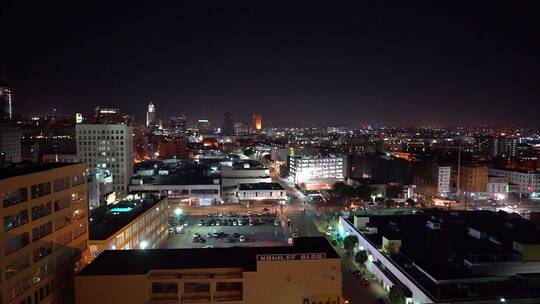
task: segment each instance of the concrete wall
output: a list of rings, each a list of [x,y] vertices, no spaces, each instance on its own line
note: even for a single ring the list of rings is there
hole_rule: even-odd
[[[149,284],[146,275],[130,275],[128,280],[125,276],[77,276],[75,279],[75,294],[76,304],[116,304],[120,303],[141,304],[145,304],[149,293]]]

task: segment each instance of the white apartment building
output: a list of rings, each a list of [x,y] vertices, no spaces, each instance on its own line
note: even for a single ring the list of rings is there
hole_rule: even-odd
[[[291,157],[289,160],[289,174],[295,184],[300,186],[307,190],[311,190],[327,188],[331,188],[334,183],[344,180],[346,167],[346,157],[334,155],[330,155],[325,157],[319,156],[301,156]]]
[[[439,195],[445,195],[450,193],[451,191],[450,185],[451,177],[451,172],[452,170],[450,166],[439,166],[438,169],[438,186],[437,190]]]
[[[111,172],[113,176],[113,191],[126,194],[133,170],[133,147],[132,128],[124,124],[76,124],[77,158],[82,162],[86,163],[88,168],[92,169],[96,168],[105,169]]]
[[[503,199],[507,197],[509,191],[509,187],[508,182],[506,177],[498,176],[488,176],[488,180],[486,188],[486,190],[491,197],[498,200]]]
[[[532,195],[536,193],[540,192],[540,172],[534,171],[515,170],[493,169],[489,169],[489,175],[499,176],[507,178],[508,183],[517,185],[517,193],[525,195]]]

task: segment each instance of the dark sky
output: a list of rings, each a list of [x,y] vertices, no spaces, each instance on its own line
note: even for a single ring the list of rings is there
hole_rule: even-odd
[[[424,1],[358,1],[364,5],[344,6],[342,1],[328,1],[323,5],[293,1],[254,6],[261,1],[194,1],[190,3],[158,1],[71,1],[67,4],[57,4],[53,1],[17,1],[3,1],[0,16],[0,65],[6,67],[7,82],[16,92],[14,110],[19,114],[48,113],[53,106],[62,114],[89,112],[97,105],[116,106],[142,120],[149,100],[156,104],[158,116],[164,118],[185,112],[191,122],[200,118],[210,118],[221,123],[224,111],[231,111],[237,120],[247,120],[251,112],[259,112],[267,122],[292,125],[322,123],[356,126],[363,123],[413,125],[443,125],[497,123],[539,124],[540,100],[540,19],[532,1],[443,1]]]

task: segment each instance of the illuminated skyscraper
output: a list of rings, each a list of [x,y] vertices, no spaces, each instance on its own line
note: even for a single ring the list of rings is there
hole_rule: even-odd
[[[9,88],[5,86],[0,86],[0,120],[11,120],[13,117],[13,94],[10,88]]]
[[[255,130],[261,130],[262,128],[262,118],[260,114],[255,114],[257,113],[253,114],[252,115],[252,128]]]
[[[156,112],[155,107],[151,101],[148,106],[146,121],[146,126],[152,126],[157,125],[157,123]]]

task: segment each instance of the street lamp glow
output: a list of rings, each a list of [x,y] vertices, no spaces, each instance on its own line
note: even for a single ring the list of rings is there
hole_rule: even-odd
[[[506,299],[504,298],[500,298],[500,302],[506,302]]]
[[[174,211],[175,215],[178,216],[182,214],[182,209],[178,208],[177,207]]]
[[[140,249],[146,249],[148,245],[147,241],[141,241],[140,244]]]

